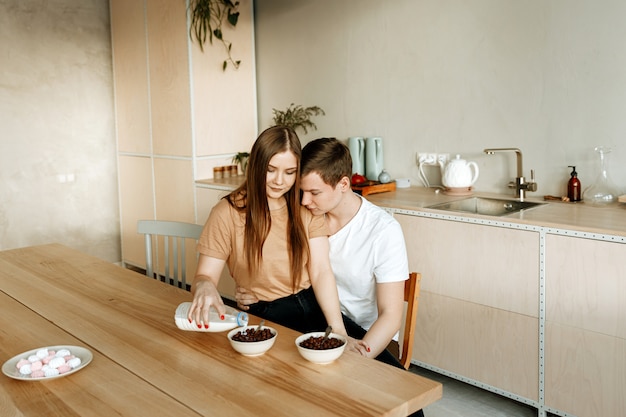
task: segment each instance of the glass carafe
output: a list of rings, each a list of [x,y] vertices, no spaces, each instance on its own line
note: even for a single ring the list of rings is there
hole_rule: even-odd
[[[611,148],[601,146],[594,149],[598,154],[600,159],[600,171],[594,183],[583,191],[583,202],[596,206],[605,206],[614,202],[617,201],[617,188],[611,181],[608,170],[608,155],[611,151]]]

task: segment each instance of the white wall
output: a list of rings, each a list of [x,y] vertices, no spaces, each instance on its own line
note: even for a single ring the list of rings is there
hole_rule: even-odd
[[[304,143],[316,137],[383,136],[386,167],[393,177],[411,176],[417,184],[415,155],[418,150],[456,154],[478,163],[481,171],[476,190],[512,193],[505,184],[516,175],[514,154],[485,155],[482,150],[487,147],[518,147],[523,151],[525,176],[534,168],[539,190],[529,196],[565,195],[570,165],[576,165],[583,188],[595,182],[599,159],[593,148],[601,144],[614,148],[609,157],[611,175],[623,194],[626,190],[626,33],[626,2],[619,0],[398,0],[393,2],[374,0],[264,0],[256,2],[256,49],[260,129],[269,125],[273,108],[285,108],[291,103],[321,106],[327,114],[314,119],[319,129],[301,137]]]
[[[111,261],[120,260],[120,246],[111,59],[108,0],[0,0],[0,250],[30,245],[59,242]]]

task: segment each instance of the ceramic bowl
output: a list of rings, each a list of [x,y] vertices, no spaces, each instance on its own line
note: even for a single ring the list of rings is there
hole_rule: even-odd
[[[259,325],[252,325],[248,326],[236,328],[230,331],[227,336],[230,343],[234,350],[245,356],[258,356],[263,354],[269,350],[274,344],[277,338],[277,330],[269,326],[263,326],[263,329],[268,328],[274,336],[269,339],[257,342],[246,342],[233,340],[232,337],[243,330],[256,329]]]
[[[296,338],[295,343],[299,352],[304,359],[317,364],[327,364],[331,363],[340,357],[343,353],[347,343],[346,338],[336,333],[330,333],[329,338],[334,338],[342,340],[344,343],[340,346],[336,348],[321,350],[311,349],[300,346],[300,343],[312,337],[317,337],[324,336],[325,332],[310,332],[302,335]]]

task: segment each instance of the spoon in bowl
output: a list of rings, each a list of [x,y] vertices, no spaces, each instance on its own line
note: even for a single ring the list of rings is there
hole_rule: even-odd
[[[325,334],[323,340],[323,341],[327,340],[329,336],[332,331],[332,326],[328,326],[325,330]]]

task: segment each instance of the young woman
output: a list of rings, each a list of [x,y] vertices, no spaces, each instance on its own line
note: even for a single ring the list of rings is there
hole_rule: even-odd
[[[299,204],[299,193],[301,146],[296,133],[288,127],[272,127],[261,133],[251,149],[245,183],[225,197],[212,209],[198,244],[199,262],[191,289],[194,297],[187,319],[195,320],[198,326],[209,327],[209,308],[214,308],[221,315],[226,310],[216,287],[226,263],[238,287],[243,287],[256,296],[257,302],[249,306],[250,313],[302,332],[324,329],[328,323],[337,334],[347,335],[341,316],[336,285],[329,261],[328,228],[322,216],[315,216]]]

